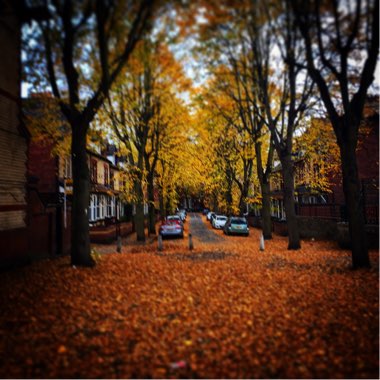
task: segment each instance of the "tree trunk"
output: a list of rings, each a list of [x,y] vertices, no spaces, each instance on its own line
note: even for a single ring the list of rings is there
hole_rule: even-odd
[[[245,181],[243,184],[242,189],[239,200],[239,210],[241,215],[243,215],[246,213],[247,209],[246,201],[248,194],[249,187],[249,183]]]
[[[91,258],[88,211],[90,196],[90,178],[89,171],[86,148],[86,131],[88,130],[78,123],[72,126],[72,142],[71,146],[72,150],[73,184],[72,223],[71,224],[71,264],[79,266],[91,267],[95,265],[95,261]]]
[[[261,216],[262,220],[262,225],[263,235],[265,240],[269,240],[272,239],[272,224],[270,210],[270,186],[269,182],[265,182],[261,184],[262,204]]]
[[[138,179],[137,179],[135,183],[135,192],[137,200],[136,203],[136,211],[134,219],[135,225],[136,235],[137,241],[145,241],[145,228],[144,205],[144,197],[142,185],[142,181]]]
[[[233,199],[232,194],[232,190],[230,185],[228,185],[227,188],[225,195],[226,205],[226,211],[228,215],[229,215],[233,213],[232,207]]]
[[[153,180],[152,176],[148,176],[148,198],[149,216],[148,233],[151,234],[155,235],[156,233],[156,218],[154,201],[154,187]]]
[[[365,218],[363,202],[361,191],[360,181],[358,173],[357,163],[355,150],[355,146],[350,146],[350,143],[341,144],[340,150],[343,179],[343,185],[349,225],[349,233],[351,242],[352,258],[352,263],[353,269],[364,268],[370,268],[370,263],[368,249],[367,237],[365,229]]]
[[[212,210],[217,211],[218,209],[218,201],[216,193],[215,195],[215,190],[212,194]]]
[[[225,193],[226,209],[227,207],[226,211],[228,215],[232,214],[233,209],[232,211],[233,197],[232,192],[233,180],[230,174],[229,175],[229,171],[227,171],[227,188]]]
[[[163,193],[163,189],[161,187],[160,189],[159,199],[160,215],[161,219],[166,216],[165,209],[165,202]]]
[[[244,215],[246,211],[246,203],[244,201],[245,197],[242,196],[244,195],[240,195],[239,202],[239,211],[240,215]]]
[[[282,169],[282,173],[284,185],[284,203],[287,223],[288,233],[288,250],[296,250],[301,248],[299,232],[296,214],[295,209],[294,188],[293,165],[290,154],[281,158]]]

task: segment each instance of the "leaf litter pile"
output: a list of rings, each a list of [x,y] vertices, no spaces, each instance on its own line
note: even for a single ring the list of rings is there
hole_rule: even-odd
[[[334,243],[303,241],[300,251],[286,251],[287,239],[277,236],[266,244],[265,252],[259,252],[259,232],[254,230],[249,237],[227,237],[219,244],[203,244],[195,239],[195,250],[188,251],[185,240],[165,241],[163,251],[158,253],[156,243],[123,247],[123,253],[103,254],[94,269],[70,267],[68,257],[41,261],[24,268],[2,273],[0,283],[0,377],[4,378],[378,378],[379,333],[378,286],[378,252],[371,252],[372,269],[350,271],[350,252],[337,249]]]

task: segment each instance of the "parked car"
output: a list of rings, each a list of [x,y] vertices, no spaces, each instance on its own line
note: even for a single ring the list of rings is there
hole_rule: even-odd
[[[179,215],[183,223],[184,222],[185,222],[187,214],[186,210],[182,209],[180,209],[177,213],[177,215]]]
[[[180,216],[178,214],[176,215],[170,215],[166,217],[166,220],[171,220],[178,221],[183,227],[183,222]]]
[[[182,222],[178,219],[172,218],[167,217],[161,224],[159,230],[160,235],[164,238],[169,236],[174,237],[178,237],[183,238],[184,236],[184,230]]]
[[[245,217],[229,217],[223,229],[225,234],[227,235],[234,234],[239,234],[247,236],[249,235],[249,228],[248,223]]]
[[[212,213],[211,215],[210,222],[212,225],[214,218],[215,218],[217,214],[216,213]]]
[[[210,210],[207,214],[206,219],[209,221],[211,221],[212,215],[215,215],[215,213],[211,211]]]
[[[226,217],[228,216],[220,215],[215,215],[213,219],[212,220],[212,226],[215,228],[219,229],[223,228],[228,218]]]

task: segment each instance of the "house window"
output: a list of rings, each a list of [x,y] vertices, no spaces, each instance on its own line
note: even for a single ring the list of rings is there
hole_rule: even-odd
[[[101,212],[100,201],[101,203],[100,196],[95,195],[96,199],[95,204],[95,218],[96,220],[100,219]]]
[[[283,200],[272,199],[271,210],[271,216],[277,218],[281,220],[285,220],[286,219],[286,215],[285,213]]]
[[[90,207],[89,218],[90,222],[92,222],[96,220],[96,208],[97,196],[94,194],[92,194],[90,198]]]
[[[93,159],[91,159],[90,164],[90,168],[91,182],[93,183],[97,183],[97,160]]]
[[[64,178],[72,178],[72,161],[70,156],[64,159],[64,172],[63,174]]]
[[[107,200],[105,196],[103,195],[100,196],[101,200],[101,204],[100,205],[101,209],[100,218],[103,219],[106,217],[107,213]]]
[[[104,196],[103,195],[99,195],[99,217],[97,218],[102,219],[104,218],[104,211],[103,204],[104,204],[103,200]]]
[[[112,202],[113,198],[111,197],[107,197],[107,217],[111,217],[113,216],[112,213]]]
[[[115,217],[116,215],[115,205],[116,203],[116,199],[117,198],[113,197],[111,199],[111,216]]]
[[[119,219],[120,218],[124,216],[124,209],[123,204],[122,202],[118,202],[119,215]],[[135,210],[135,205],[133,206],[134,208],[134,212]],[[135,215],[135,211],[134,214],[132,215]]]
[[[115,187],[115,182],[114,171],[112,170],[110,170],[110,185],[111,189],[114,189]]]

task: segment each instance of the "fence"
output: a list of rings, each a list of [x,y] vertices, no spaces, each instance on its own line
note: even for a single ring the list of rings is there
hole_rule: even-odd
[[[296,205],[296,214],[299,216],[334,220],[339,221],[347,221],[347,210],[345,204],[331,203],[304,203],[298,202]],[[361,180],[362,190],[362,199],[365,215],[365,224],[378,225],[379,223],[379,198],[378,181],[373,179],[369,180]],[[272,199],[271,214],[274,219],[278,219],[285,220],[286,218],[283,201],[282,199]],[[261,217],[261,212],[260,205],[253,205],[250,215],[252,216]]]
[[[306,205],[298,204],[296,207],[296,211],[297,215],[301,216],[310,217],[316,217],[328,219],[334,219],[338,221],[347,221],[347,214],[345,205],[335,204],[324,204]],[[379,224],[379,206],[375,204],[365,204],[364,207],[365,216],[365,220],[366,224]]]
[[[296,204],[296,211],[297,215],[301,216],[312,217],[318,217],[323,218],[340,220],[344,218],[345,213],[344,206],[334,203],[328,204]]]

